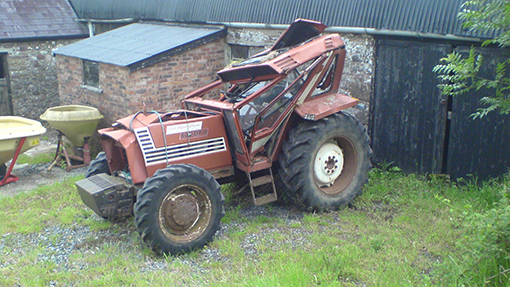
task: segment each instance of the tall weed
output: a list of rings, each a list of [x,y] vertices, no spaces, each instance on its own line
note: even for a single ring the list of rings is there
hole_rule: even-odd
[[[510,280],[510,175],[506,175],[500,181],[494,180],[479,184],[474,182],[464,185],[463,191],[478,196],[473,199],[472,204],[467,204],[462,207],[450,205],[449,200],[442,198],[443,202],[450,206],[452,213],[456,213],[458,217],[459,227],[465,229],[464,234],[457,244],[458,252],[443,263],[437,271],[451,284],[457,285],[478,286],[488,285],[493,286],[509,286]]]

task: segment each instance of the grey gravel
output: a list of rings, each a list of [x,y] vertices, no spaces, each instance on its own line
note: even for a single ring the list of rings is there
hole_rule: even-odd
[[[54,262],[58,267],[57,271],[77,271],[90,267],[84,261],[69,260],[70,256],[75,253],[88,254],[98,252],[108,244],[115,244],[119,249],[132,253],[141,252],[143,244],[132,223],[132,218],[114,224],[113,230],[92,230],[88,227],[76,224],[70,227],[58,226],[50,226],[37,233],[27,234],[8,233],[1,236],[0,241],[0,254],[9,259],[0,261],[0,268],[8,268],[17,264],[17,259],[35,250],[38,252],[36,262]],[[283,246],[298,248],[312,243],[309,238],[314,232],[301,228],[292,228],[292,224],[299,223],[303,216],[292,211],[292,207],[272,205],[271,206],[253,207],[251,206],[241,210],[242,221],[223,224],[222,229],[216,234],[216,240],[223,239],[228,240],[230,231],[243,230],[251,220],[261,215],[271,217],[271,220],[278,220],[278,224],[268,224],[276,227],[263,226],[255,232],[246,235],[239,246],[251,260],[257,261],[260,246],[270,246],[269,248],[277,249]],[[172,262],[187,266],[197,274],[209,272],[202,267],[204,263],[229,261],[219,250],[209,245],[198,252],[198,256],[191,258],[185,255],[168,258],[154,254],[151,256],[135,255],[145,262],[138,272],[149,272],[167,270]],[[285,234],[284,240],[275,240],[270,237],[275,234]],[[97,216],[93,215],[98,220],[104,220]]]

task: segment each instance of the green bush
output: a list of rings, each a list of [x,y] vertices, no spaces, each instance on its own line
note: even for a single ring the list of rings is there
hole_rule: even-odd
[[[510,192],[506,187],[500,193],[500,200],[494,204],[492,208],[484,212],[465,212],[466,219],[465,223],[469,231],[465,236],[464,240],[458,245],[465,250],[465,257],[472,262],[471,269],[482,276],[485,284],[489,283],[495,285],[500,285],[500,283],[506,286],[509,282],[510,260]],[[486,272],[481,273],[482,269]]]
[[[464,234],[455,247],[460,251],[458,255],[447,259],[437,272],[447,282],[459,286],[508,286],[510,282],[510,190],[508,186],[510,175],[503,177],[502,182],[492,181],[478,187],[479,196],[478,201],[478,206],[467,205],[461,210],[451,208],[452,217],[459,217],[453,227],[465,229]],[[448,199],[438,198],[451,207]],[[488,198],[493,198],[493,202],[484,202]],[[473,189],[473,184],[468,187]]]

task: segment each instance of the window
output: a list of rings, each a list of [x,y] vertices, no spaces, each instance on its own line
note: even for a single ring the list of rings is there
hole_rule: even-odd
[[[99,63],[85,60],[83,60],[83,84],[87,86],[91,86],[93,87],[100,88],[99,79]]]
[[[233,44],[230,44],[231,56],[231,60],[242,60],[247,59],[256,54],[264,50],[264,47],[254,46],[249,46]]]
[[[275,96],[271,96],[270,101],[271,101],[283,92],[286,91],[284,95],[279,98],[263,115],[261,115],[260,121],[257,129],[261,129],[265,127],[271,128],[276,121],[280,118],[282,114],[287,108],[293,99],[297,94],[301,88],[305,81],[301,78],[294,83],[295,80],[299,78],[299,73],[295,70],[289,74],[289,76],[281,82],[274,86],[271,92]],[[264,97],[262,95],[259,99]]]
[[[7,74],[7,57],[6,59],[7,53],[0,53],[0,79],[6,78],[7,77],[6,72]]]
[[[249,48],[248,46],[238,45],[231,45],[231,57],[233,60],[238,59],[245,59],[249,57]]]

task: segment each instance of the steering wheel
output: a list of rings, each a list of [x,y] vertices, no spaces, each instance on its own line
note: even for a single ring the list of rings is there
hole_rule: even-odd
[[[229,100],[230,103],[234,103],[237,99],[237,94],[222,90],[220,90],[220,92],[225,98]]]

